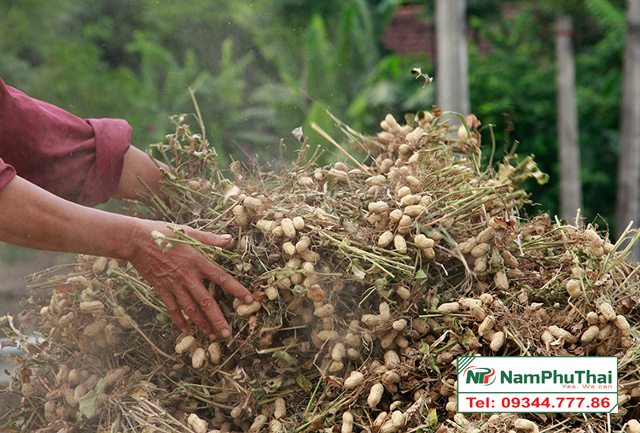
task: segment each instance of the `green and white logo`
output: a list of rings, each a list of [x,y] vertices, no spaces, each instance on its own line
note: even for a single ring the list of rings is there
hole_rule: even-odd
[[[497,377],[496,371],[494,368],[486,366],[479,366],[471,365],[477,357],[466,357],[462,356],[458,358],[458,375],[468,384],[472,383],[487,386],[493,384]]]
[[[470,383],[481,384],[487,386],[493,384],[497,378],[495,369],[488,367],[481,367],[469,366],[463,373],[463,377],[466,381],[466,383]]]

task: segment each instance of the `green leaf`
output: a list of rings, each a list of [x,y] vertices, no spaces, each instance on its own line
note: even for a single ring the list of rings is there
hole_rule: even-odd
[[[619,40],[624,37],[625,25],[625,17],[624,12],[620,10],[609,0],[586,0],[586,5],[588,9],[599,24],[607,28],[607,30],[615,34],[615,38]]]
[[[427,342],[423,341],[422,341],[419,348],[418,349],[419,352],[425,355],[430,355],[430,346]]]
[[[98,415],[99,411],[98,404],[99,406],[99,396],[107,385],[107,383],[104,378],[99,380],[94,389],[89,392],[82,397],[79,401],[79,411],[81,415],[88,419],[92,418],[97,415]]]
[[[273,353],[272,357],[283,360],[285,362],[291,367],[293,367],[297,365],[297,361],[295,357],[285,351],[277,351]]]
[[[88,419],[92,418],[98,414],[98,393],[94,390],[93,390],[83,396],[79,401],[79,411],[81,415]]]
[[[296,378],[296,383],[306,392],[311,392],[313,388],[313,385],[303,374],[299,374]]]
[[[359,281],[363,281],[366,277],[366,273],[360,265],[356,262],[352,262],[348,268],[348,271],[355,279]]]
[[[437,410],[434,408],[429,411],[429,412],[426,418],[426,422],[428,426],[434,426],[436,425],[438,421]]]
[[[475,335],[473,331],[469,328],[465,328],[465,331],[463,337],[462,343],[465,348],[470,349],[474,349],[478,347],[478,340]]]

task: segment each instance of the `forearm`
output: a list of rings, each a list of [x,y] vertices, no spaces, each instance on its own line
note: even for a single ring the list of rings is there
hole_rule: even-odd
[[[134,247],[130,240],[139,228],[139,219],[109,213],[75,204],[55,196],[17,176],[0,191],[0,241],[36,249],[96,255],[129,260],[134,253]]]
[[[182,314],[181,309],[213,340],[217,334],[225,338],[230,335],[229,326],[215,300],[203,284],[203,280],[207,279],[219,285],[224,290],[247,303],[254,302],[250,292],[232,277],[188,245],[177,244],[165,252],[156,245],[150,233],[156,229],[168,237],[173,237],[173,232],[162,222],[139,219],[109,213],[75,204],[55,196],[19,177],[16,177],[0,190],[0,241],[31,248],[110,257],[129,261],[142,277],[158,290],[174,323],[186,332],[190,326]],[[178,226],[189,236],[205,244],[217,247],[224,247],[232,240],[230,235],[220,236],[195,230],[186,226]]]
[[[140,193],[145,193],[151,191],[160,195],[160,189],[163,176],[159,167],[168,168],[163,164],[154,160],[147,154],[133,146],[130,146],[129,150],[125,153],[123,169],[118,188],[112,198],[121,199],[136,199]]]

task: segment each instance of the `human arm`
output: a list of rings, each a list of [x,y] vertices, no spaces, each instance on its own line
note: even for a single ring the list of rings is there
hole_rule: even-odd
[[[175,235],[163,223],[115,215],[88,208],[107,201],[112,196],[119,198],[137,198],[137,192],[159,192],[162,175],[157,164],[147,155],[130,145],[132,129],[123,119],[82,119],[60,108],[33,98],[7,85],[0,79],[0,240],[28,247],[105,256],[129,260],[143,277],[159,291],[174,322],[184,330],[188,326],[180,310],[185,311],[197,325],[209,334],[217,332],[225,336],[228,325],[211,296],[207,294],[202,282],[203,277],[216,282],[226,291],[241,297],[249,296],[249,292],[237,282],[188,246],[179,244],[163,255],[149,234],[155,229],[170,237]],[[230,241],[218,236],[183,227],[187,235],[204,243],[223,246]]]
[[[158,161],[153,159],[148,154],[131,145],[124,155],[124,159],[122,171],[117,189],[112,196],[114,199],[135,199],[142,193],[148,192],[149,189],[156,194],[161,194],[160,189],[163,177],[160,168],[169,169],[166,165]]]
[[[103,256],[130,261],[143,278],[158,290],[174,323],[183,330],[187,330],[189,325],[182,315],[181,309],[211,338],[229,336],[230,328],[216,302],[204,287],[202,280],[206,278],[218,284],[227,292],[246,302],[251,302],[252,298],[248,290],[230,276],[187,245],[175,244],[166,254],[157,246],[151,236],[152,230],[157,230],[170,237],[174,236],[164,223],[114,214],[74,204],[49,193],[17,176],[0,190],[0,241],[31,248]],[[232,237],[219,236],[183,227],[188,235],[204,243],[216,246],[226,246]]]

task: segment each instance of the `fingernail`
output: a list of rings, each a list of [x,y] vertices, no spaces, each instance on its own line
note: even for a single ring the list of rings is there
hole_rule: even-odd
[[[221,336],[224,338],[228,338],[231,334],[229,329],[223,329],[221,332]]]
[[[217,338],[218,337],[214,334],[212,333],[208,335],[209,339],[212,340],[216,340]]]
[[[226,241],[228,241],[232,239],[232,235],[228,234],[223,234],[225,235],[221,235],[221,238]]]
[[[245,303],[248,304],[252,303],[254,300],[254,299],[251,295],[247,295],[243,298]]]

